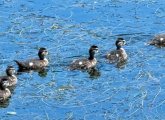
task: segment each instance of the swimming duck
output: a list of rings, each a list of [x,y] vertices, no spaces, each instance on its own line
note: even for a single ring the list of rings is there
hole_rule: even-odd
[[[9,86],[9,82],[8,79],[4,78],[0,81],[0,101],[3,102],[4,101],[11,96],[11,92],[10,91],[7,87]]]
[[[4,80],[2,79],[7,79],[9,82],[9,86],[13,86],[16,85],[17,81],[17,77],[15,75],[15,68],[11,66],[8,66],[6,70],[6,76],[0,76],[0,81]]]
[[[106,55],[106,57],[110,62],[111,63],[115,63],[115,62],[119,63],[124,62],[127,60],[127,55],[126,51],[121,47],[124,46],[126,42],[125,41],[123,38],[119,38],[117,39],[115,44],[116,44],[117,49],[112,51]]]
[[[148,44],[151,45],[160,46],[165,47],[165,33],[161,34],[159,34],[154,37]]]
[[[71,63],[70,68],[72,70],[78,69],[79,70],[84,69],[85,70],[95,67],[95,66],[97,62],[96,58],[94,56],[97,51],[98,53],[98,47],[94,45],[90,47],[89,52],[89,58],[87,59],[83,58],[85,59],[81,59],[75,60]]]
[[[17,64],[19,68],[19,70],[34,70],[43,68],[47,66],[49,62],[48,61],[46,57],[48,53],[49,52],[45,49],[47,48],[40,48],[38,53],[39,59],[32,59],[25,61],[20,61],[14,60]]]

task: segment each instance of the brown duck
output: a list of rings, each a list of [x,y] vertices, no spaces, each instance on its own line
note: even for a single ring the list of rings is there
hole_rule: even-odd
[[[125,62],[127,59],[127,54],[125,50],[123,50],[125,49],[121,47],[124,46],[126,42],[125,41],[123,38],[119,38],[117,39],[115,45],[116,43],[116,50],[114,50],[110,52],[106,55],[106,57],[109,61],[111,63],[116,63]]]
[[[158,46],[165,47],[165,33],[161,34],[159,34],[154,37],[150,42],[148,42],[149,45],[153,45]]]
[[[98,47],[94,45],[90,47],[89,52],[89,58],[85,59],[87,58],[74,60],[71,64],[70,67],[71,70],[77,70],[75,69],[82,70],[80,69],[84,70],[82,69],[86,70],[92,68],[96,66],[97,62],[96,58],[94,56],[97,51],[98,53]]]
[[[6,76],[0,76],[0,81],[2,81],[2,79],[7,79],[9,82],[9,86],[13,86],[16,85],[17,81],[17,78],[15,74],[15,68],[11,66],[8,66],[6,70]]]
[[[2,102],[9,98],[11,96],[11,92],[10,91],[7,87],[9,86],[9,82],[8,79],[4,78],[2,80],[1,78],[0,85],[0,102]]]
[[[38,53],[39,59],[31,59],[26,61],[22,61],[14,60],[17,64],[19,68],[19,70],[35,70],[43,68],[47,66],[49,62],[48,61],[46,57],[48,53],[49,52],[45,49],[47,48],[40,48]]]

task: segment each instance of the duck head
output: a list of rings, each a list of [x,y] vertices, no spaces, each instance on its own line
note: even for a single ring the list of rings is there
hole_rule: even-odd
[[[116,44],[117,49],[119,49],[126,44],[126,42],[123,38],[119,38],[117,39],[115,44]]]
[[[43,59],[47,56],[48,52],[46,49],[47,48],[40,48],[38,54],[38,55],[40,59],[41,60],[45,60]]]
[[[6,74],[9,76],[13,76],[15,73],[15,68],[11,66],[8,66],[6,70]]]
[[[94,54],[98,52],[98,47],[96,45],[92,45],[89,50],[89,60],[93,60],[94,58]]]

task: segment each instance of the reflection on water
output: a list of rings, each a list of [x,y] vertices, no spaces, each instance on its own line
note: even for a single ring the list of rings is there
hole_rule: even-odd
[[[37,72],[40,77],[46,77],[48,72],[48,69],[46,68],[41,68],[43,69],[31,70],[26,70],[18,69],[17,71],[17,75],[22,75],[20,74],[28,73]]]
[[[4,101],[0,101],[0,108],[7,108],[9,106],[10,98],[8,98],[8,99]]]
[[[39,76],[42,77],[46,77],[48,72],[48,69],[42,69],[38,71],[37,71]]]
[[[122,61],[124,62],[117,62],[116,67],[122,69],[124,69],[126,64],[127,64],[127,61]]]
[[[100,73],[99,69],[95,68],[92,68],[87,71],[91,78],[96,78],[100,77],[101,73]]]

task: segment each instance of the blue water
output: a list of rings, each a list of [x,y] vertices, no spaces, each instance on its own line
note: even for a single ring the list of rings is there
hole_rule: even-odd
[[[165,4],[164,0],[87,0],[69,0],[65,1],[53,0],[0,0],[0,46],[0,75],[3,75],[7,65],[11,65],[17,67],[13,60],[17,60],[37,57],[38,47],[46,47],[49,52],[48,57],[50,64],[45,73],[40,73],[34,72],[22,74],[18,76],[19,79],[16,87],[12,92],[12,96],[5,104],[0,106],[0,120],[24,120],[28,119],[39,120],[61,120],[65,119],[70,120],[146,120],[160,120],[165,119],[165,78],[164,71],[165,65],[164,61],[165,55],[165,48],[159,48],[152,46],[147,46],[146,43],[156,34],[164,32],[165,24]],[[99,52],[96,57],[98,59],[97,74],[92,75],[87,72],[75,71],[69,71],[67,68],[73,59],[79,58],[88,57],[88,48],[94,44],[99,45]],[[110,64],[105,60],[104,55],[109,51],[115,48],[114,43],[117,37],[122,37],[126,39],[127,43],[124,47],[129,56],[127,64],[118,69],[115,65]],[[14,111],[16,115],[7,114]]]

